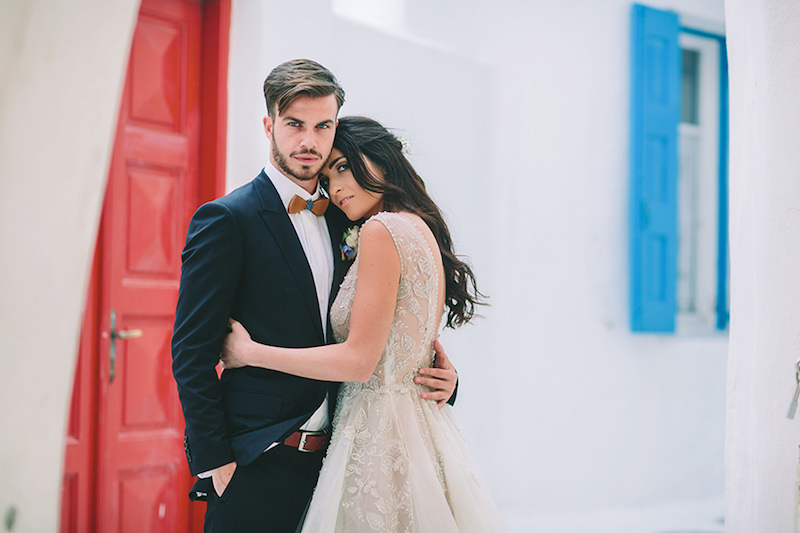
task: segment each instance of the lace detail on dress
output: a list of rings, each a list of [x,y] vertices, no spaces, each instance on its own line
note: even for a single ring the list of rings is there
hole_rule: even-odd
[[[336,436],[352,442],[351,462],[346,473],[343,507],[353,511],[354,516],[373,531],[413,531],[410,489],[407,485],[408,457],[403,451],[402,430],[397,425],[393,408],[393,395],[407,396],[414,406],[414,412],[425,441],[433,444],[423,418],[419,396],[422,387],[412,382],[418,370],[432,364],[432,343],[435,338],[441,313],[437,311],[439,276],[433,252],[416,224],[407,216],[397,213],[381,212],[368,220],[381,222],[389,231],[398,250],[401,267],[395,314],[386,346],[371,378],[365,383],[344,383],[341,388],[333,423],[335,428],[344,420],[349,421]],[[337,343],[345,340],[349,332],[349,321],[358,273],[358,256],[341,286],[331,311],[331,322]],[[444,489],[444,478],[439,458],[432,444],[428,449],[428,459],[434,467],[439,482]],[[360,396],[358,403],[351,402],[355,396]]]

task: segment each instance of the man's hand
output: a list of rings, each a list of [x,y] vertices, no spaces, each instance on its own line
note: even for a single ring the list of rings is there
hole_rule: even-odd
[[[452,395],[456,387],[457,375],[455,368],[447,357],[443,347],[436,339],[433,344],[436,355],[435,364],[435,368],[421,368],[419,371],[420,376],[414,378],[415,383],[430,387],[435,390],[428,392],[423,392],[419,395],[422,399],[435,400],[439,409],[445,406]]]
[[[245,359],[247,349],[252,342],[251,336],[240,322],[230,318],[228,328],[228,333],[224,339],[220,355],[224,369],[232,369],[247,366],[248,362]]]
[[[237,462],[232,462],[219,467],[211,471],[211,475],[214,489],[218,497],[222,496],[228,485],[237,467]]]

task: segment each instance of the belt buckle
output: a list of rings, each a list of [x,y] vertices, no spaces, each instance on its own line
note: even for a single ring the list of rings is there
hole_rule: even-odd
[[[324,435],[324,432],[311,432],[301,431],[300,440],[297,447],[298,451],[303,452],[313,452],[318,450],[305,449],[305,445],[307,440],[307,437],[312,436],[320,436]]]

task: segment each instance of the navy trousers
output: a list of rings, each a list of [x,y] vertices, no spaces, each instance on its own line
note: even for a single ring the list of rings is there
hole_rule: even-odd
[[[325,451],[303,452],[285,445],[279,445],[263,454],[251,464],[238,467],[221,497],[217,495],[210,480],[205,518],[204,533],[295,533],[316,485]]]

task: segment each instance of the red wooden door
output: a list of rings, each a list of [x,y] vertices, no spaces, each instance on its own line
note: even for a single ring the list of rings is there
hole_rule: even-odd
[[[109,178],[104,214],[101,316],[100,396],[97,487],[98,531],[141,532],[173,532],[187,529],[189,477],[183,452],[183,420],[170,368],[170,343],[180,272],[180,256],[188,217],[194,208],[197,196],[200,104],[199,94],[201,6],[193,1],[143,1],[136,27]]]
[[[203,155],[204,171],[200,171],[200,142],[219,152],[225,148],[214,143],[225,136],[208,128],[225,128],[224,115],[217,107],[224,104],[222,65],[217,64],[224,51],[201,41],[204,31],[220,41],[228,35],[220,16],[220,3],[188,0],[143,0],[134,35],[109,175],[96,256],[83,327],[67,443],[61,531],[162,532],[188,531],[192,524],[188,493],[191,481],[183,449],[183,420],[171,369],[170,345],[180,274],[180,257],[189,218],[200,202],[219,192],[221,158]],[[203,27],[204,15],[208,25],[209,5],[218,27]],[[201,131],[201,116],[211,115]]]

